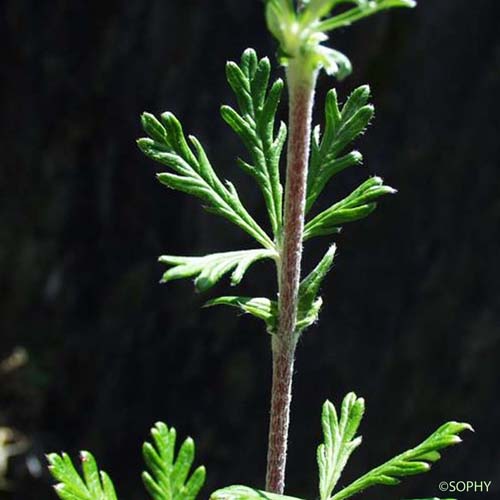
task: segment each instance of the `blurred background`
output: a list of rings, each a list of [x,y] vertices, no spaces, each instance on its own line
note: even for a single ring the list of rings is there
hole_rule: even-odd
[[[201,498],[215,489],[233,483],[264,486],[270,371],[269,338],[258,321],[222,308],[200,309],[208,298],[231,291],[226,281],[208,295],[195,294],[189,281],[158,285],[163,268],[155,260],[162,253],[194,255],[248,247],[248,237],[227,223],[204,212],[196,200],[163,188],[153,177],[159,167],[141,155],[134,142],[141,134],[139,113],[173,111],[203,142],[219,174],[235,182],[245,202],[260,221],[266,217],[258,190],[236,166],[234,158],[246,152],[218,115],[220,103],[235,103],[224,77],[225,60],[238,58],[247,45],[272,58],[276,48],[264,27],[262,3],[256,0],[179,0],[77,1],[3,0],[0,29],[3,51],[0,192],[0,499],[54,499],[45,470],[45,451],[91,449],[116,482],[120,499],[143,500],[140,446],[153,422],[162,419],[197,441],[197,461],[208,466],[208,481]],[[400,487],[370,490],[363,498],[383,495],[386,500],[439,496],[438,483],[445,480],[492,480],[491,494],[461,494],[459,498],[497,498],[500,487],[499,433],[500,293],[500,139],[500,33],[498,26],[500,7],[495,0],[421,0],[418,10],[384,13],[333,35],[332,43],[351,57],[355,74],[337,86],[342,101],[356,85],[370,83],[378,116],[356,146],[365,154],[365,167],[339,174],[323,196],[325,202],[347,193],[369,174],[382,175],[400,194],[384,201],[371,218],[346,227],[337,239],[339,250],[335,268],[321,291],[325,302],[319,324],[304,333],[298,353],[290,440],[288,493],[316,498],[315,448],[320,440],[320,406],[327,397],[337,402],[351,389],[367,399],[367,413],[362,428],[365,445],[353,456],[343,483],[420,440],[447,419],[471,421],[476,430],[426,475],[406,480]],[[275,292],[272,264],[261,263],[250,272],[239,289],[245,295],[269,296]],[[311,269],[330,240],[326,237],[306,247],[305,270]],[[335,81],[321,76],[315,122],[321,122],[323,95]]]

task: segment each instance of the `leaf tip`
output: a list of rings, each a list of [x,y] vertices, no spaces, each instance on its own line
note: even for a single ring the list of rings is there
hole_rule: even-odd
[[[369,100],[368,99],[371,95],[371,88],[369,84],[365,84],[361,86],[358,89],[361,94],[365,100]]]
[[[245,58],[252,58],[255,56],[256,58],[256,52],[253,48],[249,47],[247,47],[244,51],[242,55],[242,59]]]

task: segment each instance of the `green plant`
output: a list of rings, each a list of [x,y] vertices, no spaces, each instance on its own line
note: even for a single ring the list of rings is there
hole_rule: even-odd
[[[311,127],[316,83],[320,70],[341,79],[353,70],[346,55],[324,45],[329,32],[380,11],[396,7],[414,7],[413,0],[313,0],[294,2],[290,0],[267,0],[265,7],[267,26],[279,45],[279,60],[286,69],[286,84],[289,95],[289,124],[276,124],[276,116],[285,83],[280,78],[271,83],[271,65],[267,58],[259,58],[252,48],[244,52],[239,63],[229,62],[226,67],[227,80],[235,95],[236,106],[221,106],[221,117],[240,138],[247,150],[245,157],[237,160],[238,167],[255,180],[262,194],[269,218],[268,228],[259,225],[243,204],[234,185],[219,178],[200,142],[191,135],[186,136],[178,119],[168,111],[158,118],[148,113],[142,114],[142,126],[149,137],[138,139],[138,145],[145,155],[169,169],[156,176],[164,186],[198,197],[207,210],[228,220],[250,236],[256,247],[201,256],[160,256],[159,261],[167,266],[161,282],[194,277],[195,287],[202,292],[207,291],[228,274],[232,285],[238,285],[253,264],[266,258],[275,262],[278,290],[275,297],[222,296],[207,301],[206,306],[224,305],[235,307],[262,320],[272,337],[273,373],[266,492],[239,485],[217,490],[212,496],[213,500],[267,497],[271,500],[293,498],[283,497],[294,356],[299,336],[317,320],[322,304],[319,290],[334,261],[336,245],[330,244],[323,258],[310,273],[302,278],[302,246],[313,237],[337,235],[342,225],[365,218],[375,210],[379,198],[396,192],[378,177],[370,177],[352,192],[323,211],[315,212],[315,203],[330,180],[349,167],[362,164],[362,155],[350,146],[365,130],[374,115],[369,86],[358,87],[341,106],[334,88],[325,97],[324,127]],[[343,401],[339,417],[332,403],[324,403],[322,418],[324,441],[318,448],[319,484],[320,500],[343,500],[371,486],[397,484],[401,478],[427,471],[440,457],[439,450],[460,442],[458,434],[471,426],[454,422],[445,424],[419,445],[377,467],[338,492],[334,490],[351,454],[362,442],[356,434],[364,412],[364,400],[351,393]],[[201,467],[186,481],[193,458],[192,440],[185,442],[174,462],[175,431],[159,423],[152,431],[154,446],[146,443],[143,454],[151,471],[142,474],[146,488],[154,500],[194,499],[203,483],[205,472]],[[83,479],[79,477],[67,456],[49,455],[53,474],[60,481],[55,491],[64,499],[113,499],[114,491],[108,477],[102,473],[100,481],[94,460],[86,453],[83,465]],[[280,163],[285,143],[287,147],[284,189],[280,173]],[[342,7],[337,15],[329,15],[338,7]]]
[[[190,472],[194,459],[195,447],[192,439],[188,438],[184,441],[176,455],[175,451],[176,437],[176,432],[174,428],[169,428],[163,423],[157,423],[151,430],[151,436],[153,443],[145,442],[143,446],[143,456],[149,470],[142,473],[143,484],[153,500],[194,500],[204,484],[206,472],[203,466],[198,467],[190,476]],[[62,500],[117,500],[114,485],[106,472],[99,471],[95,460],[91,453],[84,451],[80,453],[82,467],[82,476],[78,473],[68,455],[64,453],[60,454],[53,453],[48,455],[49,469],[52,475],[58,482],[54,487],[57,494]]]
[[[343,400],[339,415],[333,404],[328,401],[324,402],[321,419],[324,441],[318,446],[317,459],[319,474],[319,500],[344,500],[372,486],[381,485],[397,485],[401,478],[427,472],[432,464],[441,458],[440,450],[461,442],[459,435],[463,430],[473,430],[468,424],[453,422],[445,423],[420,444],[400,454],[381,465],[374,468],[358,479],[334,494],[334,490],[350,456],[363,440],[357,434],[365,409],[364,400],[350,392]],[[158,422],[151,430],[152,443],[146,442],[143,446],[143,456],[149,470],[142,473],[142,480],[152,500],[194,500],[205,482],[205,468],[201,465],[190,474],[194,459],[194,442],[188,437],[175,454],[176,430]],[[55,491],[62,500],[117,500],[114,486],[107,473],[99,471],[94,456],[86,451],[80,453],[83,474],[78,473],[68,455],[52,453],[47,456],[51,473],[58,482],[55,486]],[[211,500],[297,500],[301,499],[239,485],[234,485],[215,491],[211,496]]]
[[[410,476],[428,471],[431,464],[441,458],[439,451],[447,447],[462,442],[458,434],[467,429],[471,430],[470,425],[456,422],[449,422],[443,425],[417,446],[404,452],[372,470],[334,494],[334,489],[351,454],[362,443],[362,438],[356,434],[365,410],[364,400],[351,393],[344,398],[341,406],[340,419],[333,404],[327,400],[323,405],[322,424],[324,440],[317,449],[317,459],[319,471],[319,500],[344,500],[372,486],[379,485],[397,485],[403,477]],[[277,499],[277,495],[238,485],[224,488],[213,493],[210,500],[255,499],[267,497],[271,500]],[[279,495],[282,499],[290,498]]]

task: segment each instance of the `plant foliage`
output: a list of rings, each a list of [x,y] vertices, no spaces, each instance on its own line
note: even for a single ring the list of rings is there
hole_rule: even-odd
[[[379,485],[396,485],[404,478],[429,471],[432,464],[439,460],[443,449],[461,442],[460,433],[473,428],[467,423],[449,422],[443,425],[417,446],[406,451],[370,471],[335,494],[334,490],[353,451],[361,445],[362,439],[357,433],[365,410],[364,400],[352,392],[343,399],[339,414],[332,402],[326,401],[323,406],[321,418],[323,441],[318,447],[317,458],[319,473],[319,500],[344,500],[372,486]],[[205,481],[206,473],[204,466],[199,466],[191,473],[195,452],[194,441],[187,437],[176,454],[176,430],[158,422],[151,430],[151,441],[143,444],[143,456],[148,470],[142,473],[143,482],[152,500],[195,500]],[[108,475],[99,469],[91,453],[84,451],[80,453],[82,473],[78,473],[68,455],[52,453],[47,456],[50,472],[57,482],[54,489],[61,500],[117,500],[114,486]],[[295,497],[279,495],[245,486],[236,485],[220,489],[211,494],[211,500],[302,500]],[[322,272],[319,268],[331,265],[332,248],[322,261],[322,265],[310,275],[310,287]]]
[[[194,500],[205,482],[206,472],[204,467],[200,466],[189,474],[194,460],[195,448],[193,440],[188,437],[182,444],[177,454],[175,449],[176,439],[176,432],[174,428],[169,428],[163,423],[157,423],[151,430],[152,443],[146,441],[143,446],[143,457],[149,470],[142,472],[142,478],[146,489],[153,500]],[[94,457],[88,452],[84,451],[80,453],[82,468],[82,474],[78,473],[67,453],[58,454],[54,453],[48,455],[49,471],[57,482],[54,489],[61,500],[118,500],[115,491],[112,481],[105,472],[99,471]]]
[[[364,132],[374,114],[374,108],[368,101],[370,94],[370,88],[366,84],[354,90],[340,109],[335,89],[328,92],[325,105],[325,121],[324,130],[322,134],[319,125],[315,127],[313,135],[310,166],[308,176],[308,180],[306,204],[306,213],[310,211],[313,205],[333,176],[352,166],[362,164],[362,154],[354,150],[344,155],[346,149],[358,136]],[[344,199],[336,203],[307,222],[304,234],[304,240],[317,236],[339,233],[341,224],[362,219],[371,213],[376,207],[375,200],[383,195],[396,193],[393,188],[384,185],[381,177],[372,177],[365,182]]]
[[[299,287],[299,299],[296,332],[297,337],[306,328],[310,326],[317,320],[322,303],[322,299],[318,295],[321,283],[332,266],[336,250],[336,246],[332,245],[313,271],[303,279]],[[206,306],[223,305],[239,308],[242,312],[250,314],[264,321],[268,332],[272,334],[276,333],[277,326],[278,306],[278,302],[263,297],[257,298],[237,296],[224,296],[207,302]]]
[[[350,25],[354,22],[387,9],[398,7],[413,8],[417,3],[413,0],[314,0],[302,1],[303,8],[299,10],[295,8],[293,0],[266,0],[266,17],[268,28],[279,43],[282,64],[287,65],[290,59],[300,57],[307,58],[312,71],[322,68],[330,75],[334,75],[339,79],[343,79],[351,73],[352,67],[348,58],[340,52],[322,44],[328,39],[327,32]],[[329,15],[338,7],[345,7],[342,11],[335,15]]]
[[[249,267],[257,261],[268,258],[275,258],[275,251],[264,249],[249,250],[237,251],[207,255],[202,257],[183,257],[166,255],[159,257],[159,262],[172,266],[169,270],[165,272],[161,281],[163,283],[182,278],[196,277],[195,281],[195,285],[198,291],[205,291],[213,286],[226,274],[232,272],[231,277],[231,285],[235,286],[240,283]]]
[[[319,471],[319,482],[320,500],[325,500],[329,499],[352,452],[361,444],[363,438],[355,436],[364,413],[364,399],[356,397],[355,393],[349,393],[343,400],[339,419],[334,405],[329,401],[324,402],[322,413],[322,425],[324,441],[317,449],[317,459]]]
[[[143,446],[143,456],[149,470],[143,472],[142,477],[145,487],[153,500],[194,500],[204,484],[206,473],[204,466],[199,466],[190,476],[190,471],[194,460],[195,446],[192,438],[187,438],[181,446],[177,455],[175,454],[176,432],[174,428],[169,428],[163,423],[157,423],[151,430],[152,443],[146,442]]]
[[[209,500],[302,500],[295,497],[281,495],[256,489],[245,486],[237,485],[223,488],[212,493]]]
[[[264,231],[249,214],[241,202],[234,186],[229,182],[223,183],[215,173],[200,142],[193,136],[189,136],[190,146],[185,137],[181,124],[173,114],[167,112],[161,115],[161,122],[149,113],[142,114],[142,124],[149,137],[138,140],[138,145],[145,155],[170,168],[174,171],[157,174],[160,182],[170,188],[190,194],[199,198],[203,201],[207,210],[223,217],[240,227],[266,248],[273,248],[273,243]]]
[[[339,414],[332,402],[326,401],[323,406],[321,419],[323,434],[323,442],[319,446],[317,452],[317,460],[319,472],[319,500],[344,500],[372,486],[379,485],[387,485],[391,486],[399,484],[402,478],[415,475],[429,471],[432,464],[441,459],[441,450],[461,442],[460,433],[466,430],[472,430],[471,426],[465,423],[449,422],[443,425],[417,446],[406,451],[370,471],[336,493],[333,493],[341,475],[353,451],[361,445],[362,438],[356,435],[365,411],[364,399],[357,397],[355,393],[349,393],[343,400]],[[262,499],[277,500],[298,499],[261,491],[238,485],[221,489],[212,494],[211,500],[257,500]]]
[[[227,79],[237,99],[239,109],[239,113],[229,106],[222,106],[221,114],[226,123],[239,135],[249,152],[251,159],[251,164],[238,158],[238,165],[247,173],[254,177],[264,196],[273,232],[276,238],[280,235],[282,220],[282,204],[283,190],[280,180],[279,163],[287,133],[286,125],[282,122],[275,136],[275,118],[283,87],[283,81],[279,78],[269,87],[271,67],[268,57],[259,60],[254,49],[247,49],[243,54],[239,65],[233,62],[228,62],[226,68]]]
[[[265,322],[267,331],[272,334],[276,333],[278,306],[277,302],[264,297],[227,296],[222,296],[207,302],[204,306],[209,307],[219,305],[223,305],[237,308],[244,313],[247,313]]]
[[[117,500],[114,486],[109,476],[104,471],[99,471],[95,460],[91,453],[83,450],[80,455],[82,470],[81,476],[75,468],[69,456],[65,453],[60,454],[54,453],[47,455],[50,473],[58,482],[54,487],[56,493],[61,500]]]
[[[238,285],[251,265],[260,260],[271,259],[279,264],[283,217],[283,190],[280,179],[280,159],[286,137],[286,126],[282,122],[276,131],[276,116],[284,83],[279,79],[271,83],[271,68],[268,58],[259,59],[254,49],[246,49],[239,63],[229,62],[226,67],[226,76],[238,104],[238,111],[229,106],[221,106],[221,116],[242,140],[248,152],[249,160],[237,159],[237,165],[254,179],[263,194],[273,235],[272,240],[243,206],[233,185],[218,178],[199,142],[193,136],[189,137],[190,147],[179,122],[171,113],[164,113],[159,120],[149,113],[143,113],[142,124],[149,137],[138,140],[139,147],[145,154],[173,171],[158,173],[158,180],[167,186],[193,195],[201,199],[208,210],[224,217],[243,229],[261,244],[262,248],[215,253],[203,256],[162,255],[158,260],[168,267],[160,282],[165,283],[178,279],[193,278],[197,291],[205,292],[219,282],[225,275],[230,274],[231,285]],[[354,90],[341,107],[334,89],[326,95],[323,132],[318,124],[313,131],[311,154],[307,184],[306,213],[310,213],[317,199],[334,176],[351,166],[362,164],[362,156],[357,150],[347,150],[353,141],[363,133],[375,113],[369,101],[370,89],[365,85]],[[364,218],[375,210],[378,197],[396,192],[391,187],[384,185],[380,177],[372,177],[343,199],[307,220],[304,229],[304,241],[318,236],[333,235],[339,232],[343,224]],[[319,294],[321,283],[332,266],[335,250],[332,245],[310,276],[304,279],[300,285],[296,336],[317,320],[323,302]],[[265,297],[251,297],[237,295],[219,297],[208,301],[207,306],[222,305],[235,307],[264,321],[268,332],[273,333],[277,330],[277,300]]]
[[[361,164],[363,159],[362,154],[354,150],[344,155],[345,149],[360,135],[365,131],[374,114],[374,107],[368,103],[370,95],[370,89],[367,84],[354,90],[340,109],[335,89],[330,90],[327,94],[325,103],[324,124],[323,134],[319,125],[315,127],[313,132],[310,164],[308,172],[306,211],[309,211],[331,178],[348,167]]]
[[[349,195],[341,201],[336,203],[316,216],[307,223],[304,229],[304,241],[313,237],[338,233],[342,224],[359,220],[364,218],[373,212],[377,206],[375,200],[384,195],[397,192],[392,188],[383,184],[383,180],[379,177],[370,177]]]
[[[342,500],[350,497],[374,485],[387,485],[391,486],[399,484],[402,478],[415,475],[429,471],[432,464],[441,458],[440,451],[448,447],[462,442],[459,434],[466,430],[473,430],[468,423],[448,422],[440,427],[424,441],[414,448],[408,450],[370,471],[330,498],[334,500]]]
[[[237,158],[237,165],[255,180],[264,197],[272,233],[270,237],[245,208],[233,184],[218,177],[199,141],[193,136],[186,137],[180,123],[172,113],[163,113],[159,119],[148,113],[142,114],[142,125],[148,137],[137,140],[145,155],[169,169],[156,175],[163,185],[199,198],[207,210],[232,222],[259,243],[260,248],[216,253],[203,256],[162,255],[158,261],[168,266],[162,277],[162,283],[193,277],[196,288],[202,292],[211,288],[228,274],[232,286],[240,283],[251,265],[263,259],[272,259],[279,266],[283,233],[283,189],[280,178],[280,161],[287,134],[287,126],[282,122],[276,128],[276,118],[284,83],[280,78],[271,83],[271,65],[267,58],[259,59],[254,49],[246,49],[239,63],[227,62],[226,75],[237,102],[237,109],[226,105],[221,107],[221,117],[242,140],[248,152],[248,159]],[[350,392],[343,400],[339,413],[330,401],[324,403],[321,417],[323,440],[317,450],[320,500],[344,500],[372,486],[398,484],[402,478],[426,472],[440,457],[443,449],[461,442],[459,433],[473,429],[467,423],[447,422],[421,443],[373,469],[336,493],[335,489],[351,455],[361,445],[362,439],[357,433],[365,410],[364,400]],[[292,0],[266,0],[266,16],[268,27],[279,43],[280,59],[285,66],[292,58],[300,58],[304,69],[314,74],[321,68],[341,79],[351,72],[351,63],[345,55],[321,44],[328,38],[326,33],[386,9],[415,6],[414,0],[301,0],[299,9]],[[362,163],[362,155],[356,150],[349,150],[351,143],[363,133],[374,115],[374,108],[369,102],[370,88],[362,85],[352,92],[343,106],[339,106],[336,92],[332,89],[326,96],[323,132],[318,125],[313,132],[305,207],[307,216],[332,177],[346,169]],[[147,468],[142,474],[143,483],[152,500],[195,500],[205,481],[205,468],[201,465],[191,473],[195,452],[194,440],[187,438],[176,453],[176,430],[158,422],[151,430],[151,442],[145,442],[142,449]],[[52,453],[48,457],[50,472],[56,480],[55,491],[61,500],[117,500],[113,483],[107,474],[99,469],[93,456],[88,452],[81,452],[82,474],[78,473],[68,455]],[[303,241],[319,236],[329,236],[339,232],[343,224],[361,219],[373,212],[379,197],[396,192],[378,177],[373,175],[347,196],[307,220],[304,227]],[[334,263],[336,244],[331,244],[322,259],[299,284],[296,329],[290,334],[297,336],[317,320],[322,303],[319,293],[321,285]],[[207,301],[206,306],[223,305],[235,307],[264,321],[270,334],[277,333],[278,301],[264,297],[224,296]],[[297,498],[237,485],[219,489],[211,495],[211,500],[302,500]],[[338,6],[343,8],[337,14],[333,13]]]

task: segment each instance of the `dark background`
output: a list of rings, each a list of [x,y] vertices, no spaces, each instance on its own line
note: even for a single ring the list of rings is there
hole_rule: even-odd
[[[201,496],[232,482],[263,487],[264,479],[270,372],[269,340],[260,323],[225,309],[200,309],[206,298],[230,291],[226,281],[210,295],[195,295],[190,282],[157,285],[162,269],[155,258],[162,253],[191,254],[245,248],[251,242],[233,226],[202,211],[196,200],[163,188],[154,179],[155,165],[140,154],[133,141],[140,135],[139,113],[171,110],[203,141],[220,175],[235,181],[248,207],[263,219],[262,201],[252,182],[236,168],[234,158],[245,151],[217,114],[220,103],[234,102],[223,75],[226,59],[237,59],[248,45],[272,57],[275,47],[264,27],[261,3],[255,0],[183,0],[75,1],[3,0],[1,10],[2,59],[0,201],[0,359],[7,359],[17,346],[28,356],[17,368],[3,363],[0,375],[0,425],[11,427],[31,442],[30,450],[8,462],[12,492],[0,494],[2,499],[55,499],[45,474],[37,478],[37,466],[45,451],[91,449],[114,479],[121,499],[145,499],[140,482],[140,445],[154,421],[162,419],[196,439],[198,462],[208,465],[208,483]],[[320,439],[319,410],[326,397],[338,402],[350,389],[367,398],[367,412],[362,429],[365,441],[346,470],[343,483],[420,440],[446,419],[470,421],[476,429],[460,447],[449,450],[430,474],[406,480],[399,488],[376,488],[362,498],[398,498],[439,496],[438,483],[443,480],[491,480],[496,493],[458,496],[462,498],[496,498],[500,487],[499,431],[500,294],[500,188],[499,173],[500,9],[495,0],[421,0],[418,9],[381,14],[332,36],[334,45],[351,56],[355,74],[337,87],[342,100],[357,84],[371,83],[378,117],[357,145],[364,153],[366,167],[342,173],[325,193],[324,200],[345,194],[370,173],[382,175],[400,194],[384,202],[370,219],[348,226],[337,240],[340,249],[335,268],[323,288],[324,307],[319,324],[305,333],[298,352],[291,430],[287,492],[313,499],[316,495],[315,448]],[[269,295],[275,292],[272,264],[257,264],[238,290],[245,295]],[[322,239],[307,247],[304,267],[310,270],[330,240]],[[319,88],[316,121],[320,120],[323,95],[336,82],[322,75]]]

